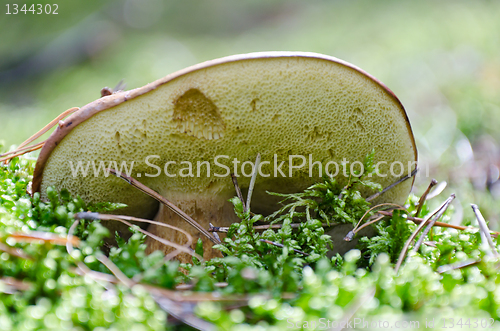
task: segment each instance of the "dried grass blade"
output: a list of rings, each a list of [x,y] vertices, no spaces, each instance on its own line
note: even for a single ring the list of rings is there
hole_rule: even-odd
[[[425,191],[420,198],[418,204],[417,210],[415,214],[415,217],[419,217],[420,213],[424,203],[427,199],[427,197],[432,188],[438,183],[437,180],[434,179],[433,178]]]
[[[468,259],[468,260],[452,264],[444,265],[438,267],[436,271],[440,274],[453,270],[461,269],[467,267],[480,263],[481,261],[480,259],[476,260],[477,259]]]
[[[395,272],[397,273],[402,264],[403,261],[409,248],[409,247],[418,234],[424,227],[432,217],[439,213],[439,212],[447,203],[450,198],[449,197],[446,201],[433,212],[424,219],[424,221],[419,224],[417,228],[410,236],[406,242],[400,254],[397,262],[395,268]]]
[[[256,159],[253,169],[251,178],[248,191],[247,198],[247,202],[246,202],[244,211],[246,212],[250,211],[250,207],[251,199],[256,180],[256,179],[258,172],[258,168],[260,163],[261,157],[260,153],[258,153]]]
[[[446,211],[451,203],[455,198],[455,194],[452,194],[445,202],[444,206],[440,210],[428,223],[427,227],[424,230],[422,234],[417,242],[413,248],[414,252],[418,251],[419,248],[427,235],[436,222]]]
[[[55,233],[36,231],[26,233],[14,233],[7,236],[16,240],[16,241],[29,242],[33,242],[42,241],[44,242],[62,246],[66,245],[70,239],[75,247],[79,245],[79,239],[75,237],[70,238],[68,237],[61,237]]]
[[[494,256],[497,258],[500,256],[494,244],[490,234],[490,231],[485,220],[480,211],[477,205],[473,204],[471,204],[471,206],[474,212],[479,225],[479,227],[481,231],[484,235],[488,244],[489,245]]]
[[[381,191],[374,194],[366,199],[366,201],[370,201],[378,197],[391,189],[401,183],[413,177],[418,172],[418,168],[416,168],[409,174],[411,175],[407,175],[401,178],[392,184],[385,188]]]

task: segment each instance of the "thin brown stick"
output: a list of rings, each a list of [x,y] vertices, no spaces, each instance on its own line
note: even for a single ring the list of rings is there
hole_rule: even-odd
[[[33,260],[33,257],[32,257],[28,255],[21,249],[13,247],[11,247],[0,242],[0,251],[5,252],[10,255],[13,256],[27,260]]]
[[[265,239],[260,239],[260,241],[265,243],[269,244],[282,248],[286,247],[282,244]],[[306,253],[296,249],[293,249],[294,252],[301,254],[305,256],[309,256],[311,254]]]
[[[105,255],[100,252],[97,252],[96,257],[99,261],[109,269],[117,279],[128,287],[132,286],[136,283],[131,280],[110,260]],[[74,230],[75,230],[77,225],[79,224],[80,220],[75,220],[75,221],[70,228],[68,232],[68,239],[66,243],[66,248],[69,254],[71,255],[73,251],[73,246],[72,242]],[[84,263],[78,262],[78,266],[84,274],[91,274],[92,272]]]
[[[160,202],[169,208],[175,213],[192,226],[199,231],[215,244],[219,244],[215,237],[205,229],[197,222],[175,205],[171,202],[153,190],[131,177],[122,173],[117,172],[115,169],[107,169],[108,171],[124,180],[136,188]]]
[[[371,221],[365,223],[356,230],[356,233],[360,231],[364,228],[375,223],[379,221],[385,217],[385,215],[381,215],[383,216],[378,217]]]
[[[378,208],[384,206],[392,206],[402,210],[406,210],[405,208],[399,205],[391,203],[381,203],[383,204],[376,205],[372,207],[368,210],[366,211],[353,229],[344,237],[344,241],[352,241],[355,235],[359,230],[357,230],[359,226],[365,217],[367,215],[376,208]]]
[[[242,192],[240,188],[238,183],[237,178],[234,174],[235,173],[231,173],[231,176],[233,184],[234,185],[237,196],[240,200],[242,203],[244,211],[246,208],[245,202],[243,197]]]
[[[213,233],[214,237],[220,242],[221,242],[221,240],[217,232],[209,231],[211,230],[209,229],[214,227],[212,223],[209,223],[209,227],[208,231]]]
[[[6,165],[9,162],[6,162],[18,156],[20,156],[39,149],[42,148],[45,142],[46,141],[44,141],[40,143],[35,145],[29,146],[24,149],[21,151],[16,150],[5,154],[11,154],[5,157],[1,158],[0,159],[0,163],[4,161]]]
[[[79,245],[79,239],[77,238],[61,237],[54,233],[37,231],[33,231],[28,233],[20,233],[16,232],[7,236],[16,240],[16,241],[27,242],[35,242],[42,241],[44,242],[63,246],[67,244],[68,240],[72,240],[72,245]]]
[[[446,204],[443,207],[438,213],[438,214],[429,221],[427,226],[422,233],[422,234],[417,242],[413,248],[413,252],[417,252],[422,243],[429,232],[435,224],[437,220],[438,219],[445,213],[451,203],[455,198],[455,194],[451,194],[449,198],[446,200]]]
[[[68,239],[66,243],[66,250],[71,257],[74,250],[73,245],[74,238],[73,234],[76,228],[76,227],[80,222],[79,220],[75,220],[70,228],[69,228],[67,236]],[[86,266],[83,262],[79,261],[76,263],[79,270],[84,274],[91,274],[92,270]]]
[[[115,221],[115,220],[120,221],[119,218],[133,222],[139,222],[157,225],[173,229],[182,233],[187,237],[187,241],[184,245],[188,250],[192,244],[193,240],[192,236],[186,231],[177,227],[168,224],[155,221],[138,218],[122,215],[113,215],[107,214],[105,215],[97,213],[91,212],[81,212],[74,215],[76,219],[96,220],[102,219],[102,216],[115,217],[118,219],[108,219]],[[183,251],[177,249],[176,250],[166,255],[162,260],[158,262],[149,269],[151,270],[156,270],[162,266],[164,262],[170,260]],[[138,274],[133,277],[134,282],[140,282],[145,274]]]
[[[274,224],[272,225],[263,225],[253,226],[253,230],[279,229],[283,227],[283,225],[281,224]],[[227,233],[229,229],[229,227],[216,227],[212,226],[207,230],[210,232],[216,232]],[[322,227],[330,227],[341,224],[339,223],[321,223]],[[292,228],[298,228],[304,223],[292,223],[288,225]]]
[[[6,276],[8,277],[1,277],[0,279],[0,283],[2,283],[16,290],[17,291],[26,291],[32,288],[34,284],[23,280],[19,280],[15,278]],[[6,294],[5,289],[1,289],[3,290],[2,292]],[[11,293],[7,292],[8,294],[12,294],[15,292],[13,291]]]
[[[96,259],[99,261],[108,268],[119,281],[129,288],[135,285],[136,283],[132,280],[127,277],[109,258],[100,252],[99,251],[96,255]]]
[[[481,259],[468,259],[468,260],[452,264],[444,265],[438,267],[436,271],[440,274],[453,270],[461,269],[467,267],[475,265],[481,262]]]
[[[149,232],[138,227],[137,230],[146,235],[160,242],[165,245],[176,248],[178,250],[186,253],[190,255],[195,257],[201,261],[204,261],[202,257],[190,249],[181,245],[177,244],[155,235]],[[102,220],[106,220],[108,221],[112,220],[121,222],[125,224],[130,227],[133,227],[134,225],[125,220],[123,216],[103,214],[98,214],[98,218]],[[75,215],[75,218],[83,218],[87,217],[87,219],[95,215],[89,215],[90,213],[85,214],[83,213],[79,213]]]
[[[419,217],[421,211],[424,203],[426,200],[429,193],[434,186],[438,183],[436,179],[432,179],[429,185],[425,191],[420,198],[418,204],[417,210],[415,214],[415,217]]]
[[[5,160],[3,158],[10,155],[22,152],[27,153],[37,149],[41,148],[45,142],[46,141],[42,141],[42,142],[33,145],[22,147],[23,148],[18,148],[15,150],[9,152],[3,153],[5,154],[0,154],[0,161],[1,161]]]
[[[343,198],[343,194],[345,190],[349,189],[351,186],[352,173],[350,173],[347,185],[343,187],[343,188],[337,198],[340,200]]]
[[[495,245],[492,240],[488,226],[477,205],[473,204],[471,204],[471,206],[474,212],[479,225],[479,227],[481,231],[484,235],[488,244],[489,245],[494,256],[496,258],[500,257]]]
[[[196,285],[192,284],[180,284],[175,287],[176,290],[180,291],[184,291],[191,290]],[[228,286],[229,284],[226,282],[218,282],[214,283],[214,286],[218,288],[224,288]]]
[[[397,262],[395,268],[395,272],[398,273],[399,269],[400,268],[409,248],[409,247],[418,234],[424,227],[428,222],[429,220],[439,213],[441,209],[449,203],[448,200],[451,198],[448,198],[445,202],[438,207],[434,212],[427,216],[426,217],[423,222],[420,223],[417,228],[410,236],[406,242],[400,254]]]
[[[160,294],[171,300],[178,302],[202,302],[206,301],[219,302],[229,302],[233,301],[235,302],[242,301],[246,302],[255,297],[266,299],[272,299],[273,295],[268,293],[248,294],[228,294],[222,295],[217,292],[197,292],[181,291],[171,290],[147,284],[140,284],[154,294]],[[283,292],[281,298],[284,299],[292,299],[296,297],[296,293]]]
[[[186,231],[182,229],[175,226],[169,224],[151,220],[133,217],[131,216],[122,215],[102,214],[94,212],[81,212],[74,215],[75,219],[96,220],[102,220],[101,216],[102,217],[114,217],[123,219],[130,222],[135,222],[146,223],[155,225],[169,228],[182,233],[187,237],[187,243],[183,246],[190,247],[193,242],[193,237]]]
[[[401,178],[394,183],[385,188],[381,191],[374,194],[366,199],[366,201],[370,201],[378,197],[388,191],[394,187],[410,178],[412,178],[418,172],[418,168],[416,168],[409,174],[411,175],[407,175]]]
[[[452,228],[457,230],[461,230],[474,229],[480,230],[481,229],[473,227],[467,226],[469,227],[457,225],[436,221],[434,225],[439,227]],[[406,216],[407,220],[413,221],[414,223],[418,224],[422,223],[425,219],[408,216]],[[391,211],[377,211],[377,213],[387,216],[388,216],[392,217],[393,215]],[[498,237],[500,234],[500,232],[498,232],[490,230],[493,237]]]
[[[256,180],[256,178],[258,174],[258,168],[260,163],[261,157],[260,153],[258,153],[256,159],[253,169],[251,178],[248,191],[247,198],[247,202],[246,202],[244,211],[249,213],[250,209],[251,199]]]

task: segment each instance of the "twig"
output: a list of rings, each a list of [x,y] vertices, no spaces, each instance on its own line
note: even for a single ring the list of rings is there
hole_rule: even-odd
[[[261,157],[260,153],[258,153],[256,159],[251,178],[250,182],[247,196],[247,200],[244,211],[246,212],[250,211],[250,207],[251,199],[253,191],[255,184],[256,178],[258,174],[258,168],[260,163]]]
[[[12,159],[14,158],[42,148],[45,141],[38,144],[30,146],[26,148],[22,151],[14,150],[16,151],[9,152],[11,155],[1,158],[0,159],[0,163],[3,162],[6,164]]]
[[[220,238],[217,232],[212,232],[214,233],[213,234],[215,238],[220,242],[221,242]],[[209,226],[211,227],[207,230],[210,232],[211,232],[213,231],[210,231],[210,228],[212,228],[213,228],[213,224],[211,223],[209,223]]]
[[[462,226],[441,222],[435,222],[435,226],[450,228],[452,228],[458,230],[476,229],[479,230],[479,228]],[[408,216],[406,216],[407,220],[413,221],[414,223],[418,224],[422,223],[425,219]],[[377,213],[388,216],[389,216],[393,217],[392,212],[382,211],[377,211]],[[499,234],[500,236],[500,233],[495,231],[491,231],[492,233],[491,235],[494,237],[498,237]]]
[[[19,148],[16,149],[12,151],[1,154],[0,155],[0,161],[4,161],[4,157],[14,154],[17,156],[36,150],[44,146],[45,141],[42,141],[42,142],[32,145]],[[15,157],[14,155],[12,158]],[[24,153],[19,153],[22,152]]]
[[[359,231],[358,228],[361,223],[365,217],[367,215],[376,208],[378,208],[384,206],[391,206],[396,207],[399,209],[406,210],[401,206],[396,204],[390,203],[385,203],[377,205],[376,205],[372,207],[367,211],[366,211],[353,229],[344,237],[344,241],[352,241],[352,240],[357,232]]]
[[[378,217],[371,221],[364,223],[363,225],[358,228],[357,229],[355,233],[356,233],[360,231],[364,228],[375,223],[379,221],[385,217],[385,215],[381,215],[383,216]]]
[[[34,284],[30,282],[27,282],[23,280],[19,280],[15,278],[6,276],[8,277],[1,277],[0,279],[0,283],[2,283],[16,290],[17,291],[26,291],[32,288]],[[13,294],[14,292],[15,291],[9,292],[4,291],[7,289],[3,288],[2,289],[2,293]]]
[[[231,175],[232,181],[236,191],[237,196],[240,200],[242,203],[244,211],[246,208],[245,202],[240,188],[238,183],[237,178],[234,174],[235,173],[231,173]]]
[[[417,228],[410,236],[406,242],[399,256],[397,263],[395,267],[396,274],[399,270],[409,248],[409,247],[418,234],[432,217],[439,213],[439,212],[447,203],[450,198],[449,198],[432,213],[425,218],[424,221],[419,224]]]
[[[108,171],[124,180],[136,188],[160,202],[169,208],[180,217],[192,226],[199,231],[215,244],[219,244],[220,242],[216,240],[216,238],[205,229],[197,222],[175,205],[164,197],[159,194],[153,190],[131,177],[120,172],[118,172],[114,169],[107,169]]]
[[[286,247],[282,244],[265,239],[260,239],[260,241],[265,243],[269,244],[282,248]],[[293,249],[294,252],[307,256],[311,255],[309,254],[296,249]]]
[[[134,218],[130,218],[126,216],[110,215],[106,214],[90,213],[83,212],[75,214],[75,219],[91,219],[112,220],[121,222],[125,224],[130,227],[135,226],[124,219],[128,218],[132,221],[145,221],[143,220]],[[137,230],[146,235],[160,242],[165,245],[176,248],[178,250],[194,256],[201,261],[203,261],[203,257],[194,252],[190,249],[186,247],[157,236],[147,231],[137,227]],[[147,223],[155,222],[153,224],[164,226],[172,228],[179,229],[159,222],[151,221]]]
[[[33,257],[32,257],[28,255],[21,249],[13,247],[11,247],[0,242],[0,251],[5,252],[10,255],[13,256],[24,259],[29,260],[33,260]]]
[[[79,220],[75,220],[70,228],[69,228],[67,236],[68,239],[66,243],[66,250],[71,257],[74,250],[73,247],[73,241],[74,237],[73,234],[76,228],[76,227],[80,222]],[[79,261],[76,264],[80,271],[84,274],[91,274],[92,270],[86,266],[83,262]]]
[[[126,286],[130,288],[136,284],[135,282],[127,277],[111,260],[99,251],[96,255],[96,259],[99,261],[110,270],[117,279]]]
[[[415,214],[415,217],[419,217],[420,213],[424,203],[425,202],[430,191],[434,186],[438,183],[436,179],[432,179],[429,185],[425,191],[420,198],[418,204],[417,210]]]
[[[97,260],[98,260],[110,270],[116,278],[128,287],[132,287],[135,283],[131,280],[110,260],[103,254],[99,251],[96,255]],[[75,230],[77,225],[79,224],[80,220],[76,220],[69,229],[68,234],[68,239],[66,245],[67,250],[71,257],[73,251],[73,247],[72,242],[74,230]],[[93,272],[83,263],[78,261],[78,266],[85,274]]]
[[[494,244],[490,234],[490,231],[485,220],[480,211],[477,205],[473,204],[471,204],[471,206],[474,212],[479,225],[479,227],[481,231],[485,235],[487,242],[488,243],[495,258],[499,258],[499,254]]]
[[[34,231],[27,233],[20,233],[18,232],[7,235],[11,238],[15,239],[16,241],[29,242],[33,242],[42,241],[44,242],[63,246],[67,244],[68,240],[71,240],[73,245],[79,245],[79,239],[77,238],[61,237],[55,233],[38,231]]]
[[[181,291],[191,290],[196,285],[192,284],[180,284],[175,287],[176,290]],[[224,288],[228,286],[229,284],[226,282],[218,282],[214,283],[214,286],[218,288]]]
[[[431,219],[428,223],[427,227],[424,230],[422,234],[417,242],[413,248],[413,252],[417,252],[422,243],[429,232],[436,222],[446,211],[451,203],[455,198],[455,194],[451,194],[449,198],[446,200],[444,205],[436,215],[436,216]]]
[[[381,191],[374,194],[366,199],[366,201],[370,201],[378,197],[388,191],[394,187],[410,178],[412,178],[418,172],[418,168],[416,168],[409,174],[411,175],[407,175],[401,178],[394,183],[385,188]]]
[[[253,230],[257,230],[278,229],[283,227],[283,225],[281,224],[274,224],[270,225],[263,225],[253,226]],[[211,225],[211,227],[207,230],[210,232],[216,232],[227,233],[229,229],[229,227],[215,227]],[[322,227],[329,227],[341,224],[339,223],[321,223]],[[304,223],[292,223],[288,225],[292,228],[299,228]]]
[[[352,173],[349,174],[348,184],[345,186],[343,188],[337,198],[340,200],[342,200],[343,196],[343,192],[351,187],[351,183]]]
[[[438,267],[436,271],[440,274],[453,270],[461,269],[470,266],[475,265],[481,262],[481,259],[468,259],[468,260],[452,264],[444,265]]]

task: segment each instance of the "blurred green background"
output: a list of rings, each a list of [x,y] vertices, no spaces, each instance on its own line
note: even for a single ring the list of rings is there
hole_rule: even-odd
[[[7,146],[20,143],[66,109],[93,101],[100,96],[100,89],[105,86],[113,87],[123,78],[129,89],[136,88],[184,67],[203,61],[232,54],[271,50],[295,50],[317,52],[334,56],[355,64],[380,79],[395,92],[407,109],[416,137],[422,168],[428,167],[430,176],[449,183],[446,191],[435,200],[443,200],[451,192],[457,193],[456,213],[452,222],[459,223],[472,218],[469,203],[477,203],[494,228],[498,229],[500,214],[499,149],[500,129],[500,1],[279,1],[273,0],[203,1],[121,0],[113,1],[87,0],[59,3],[57,15],[6,14],[6,5],[0,9],[0,137]],[[430,180],[423,172],[416,182],[415,192],[421,194]],[[44,1],[27,1],[28,6]]]

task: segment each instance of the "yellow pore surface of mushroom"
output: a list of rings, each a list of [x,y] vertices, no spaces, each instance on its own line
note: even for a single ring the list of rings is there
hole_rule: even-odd
[[[388,176],[371,178],[386,187],[400,177],[389,174],[390,164],[397,161],[405,166],[404,175],[408,173],[408,162],[416,162],[416,152],[410,127],[404,110],[396,98],[381,85],[363,73],[344,64],[330,59],[298,56],[244,58],[210,65],[162,81],[151,91],[98,112],[73,128],[55,147],[45,164],[41,186],[41,193],[49,186],[64,188],[90,202],[112,201],[125,203],[129,206],[123,213],[152,219],[157,209],[157,203],[115,177],[94,176],[94,169],[103,161],[102,170],[116,162],[119,168],[123,161],[130,167],[133,161],[132,176],[182,207],[183,202],[189,201],[186,206],[198,203],[197,208],[211,208],[217,200],[224,201],[235,194],[229,172],[234,172],[233,159],[237,159],[240,186],[248,187],[249,178],[241,175],[241,163],[254,160],[258,152],[262,157],[262,173],[270,177],[258,176],[251,210],[258,212],[267,212],[276,209],[264,191],[285,192],[299,191],[320,180],[317,163],[310,176],[309,158],[324,164],[333,160],[340,167],[344,158],[350,162],[363,161],[366,154],[375,149],[375,162],[386,161],[380,167],[380,172]],[[403,203],[409,193],[412,181],[408,180],[383,195],[384,202]],[[304,166],[289,173],[290,155],[305,156],[306,162]],[[89,169],[86,177],[72,174],[78,162]],[[339,169],[338,179],[344,184],[348,181]],[[293,157],[293,165],[299,165],[304,161],[299,157]],[[248,163],[244,169],[247,176],[251,173],[251,167]],[[215,163],[218,155],[217,162],[230,167],[229,171]],[[275,169],[283,161],[280,172]],[[330,173],[337,169],[331,164]]]

